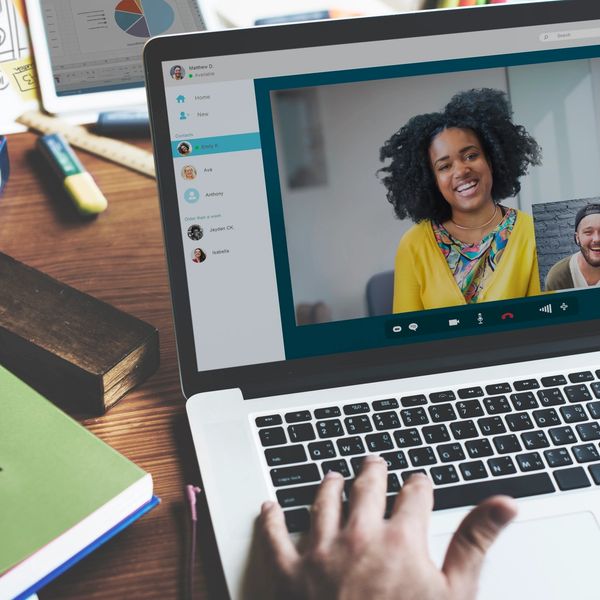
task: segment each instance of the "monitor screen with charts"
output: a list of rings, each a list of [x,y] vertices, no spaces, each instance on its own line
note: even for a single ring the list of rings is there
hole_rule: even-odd
[[[600,287],[600,19],[505,28],[495,25],[481,30],[260,52],[194,57],[183,53],[161,64],[168,137],[162,143],[169,160],[172,206],[166,210],[178,243],[170,245],[170,261],[185,282],[195,367],[199,373],[393,348],[404,349],[433,342],[477,346],[478,336],[578,325],[599,317]]]

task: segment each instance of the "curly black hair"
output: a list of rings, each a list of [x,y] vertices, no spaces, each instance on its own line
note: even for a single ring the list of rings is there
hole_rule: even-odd
[[[493,174],[492,198],[496,202],[515,195],[521,190],[519,178],[527,173],[529,166],[541,164],[541,149],[533,137],[529,135],[523,126],[515,125],[512,121],[512,110],[505,93],[499,90],[486,88],[466,90],[453,96],[442,112],[418,115],[414,117],[388,140],[380,150],[380,161],[391,159],[390,163],[378,171],[387,190],[386,196],[400,219],[410,217],[415,223],[427,219],[439,224],[451,218],[451,209],[439,190],[430,164],[429,147],[434,137],[447,128],[469,129],[475,132],[491,165]]]

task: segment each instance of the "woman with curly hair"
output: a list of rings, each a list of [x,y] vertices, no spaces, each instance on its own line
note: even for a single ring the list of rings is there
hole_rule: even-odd
[[[380,160],[392,159],[381,171],[388,198],[400,220],[408,217],[416,223],[401,239],[396,255],[395,266],[393,312],[405,312],[537,295],[541,294],[532,218],[528,214],[501,205],[500,201],[521,191],[519,179],[527,173],[529,165],[540,165],[541,149],[524,128],[512,122],[512,112],[505,93],[491,89],[476,89],[456,94],[441,112],[415,116],[386,142],[380,151]]]

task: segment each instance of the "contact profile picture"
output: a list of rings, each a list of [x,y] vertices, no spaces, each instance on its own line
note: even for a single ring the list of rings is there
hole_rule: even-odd
[[[194,180],[197,176],[197,171],[194,166],[190,165],[186,165],[181,169],[181,173],[182,177],[186,180]]]
[[[190,239],[196,241],[200,240],[203,236],[204,232],[201,226],[197,224],[194,224],[189,227],[187,231],[187,234]]]
[[[176,65],[170,68],[170,76],[175,80],[180,80],[184,79],[185,75],[185,70],[182,66],[178,65]]]
[[[192,262],[197,263],[201,263],[205,261],[207,257],[205,252],[200,248],[198,247],[193,250],[192,257]]]
[[[184,141],[179,143],[177,147],[177,151],[181,156],[185,156],[191,153],[192,147],[190,143],[186,141]]]

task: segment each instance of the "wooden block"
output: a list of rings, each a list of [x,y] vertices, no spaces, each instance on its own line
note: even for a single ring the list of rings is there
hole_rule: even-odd
[[[132,388],[146,379],[157,370],[159,363],[158,330],[151,325],[89,295],[83,293],[15,260],[0,252],[0,362],[33,387],[62,407],[81,413],[101,414],[111,407]]]

